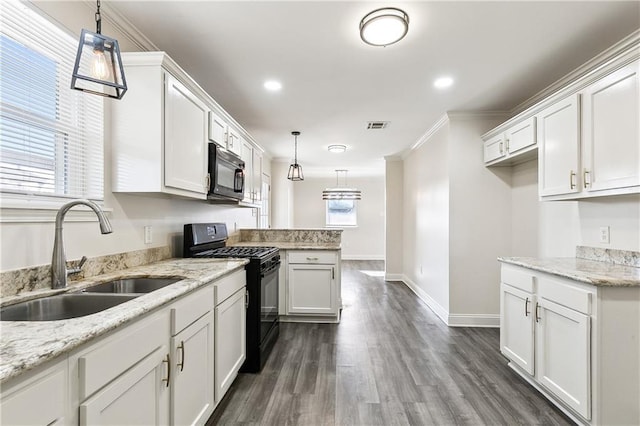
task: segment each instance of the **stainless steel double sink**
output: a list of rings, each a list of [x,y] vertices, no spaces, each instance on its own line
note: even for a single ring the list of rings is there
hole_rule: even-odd
[[[145,278],[131,278],[115,280],[94,285],[78,291],[31,300],[8,306],[0,309],[0,321],[52,321],[80,317],[96,313],[118,305],[132,299],[167,286],[183,279],[182,277]]]

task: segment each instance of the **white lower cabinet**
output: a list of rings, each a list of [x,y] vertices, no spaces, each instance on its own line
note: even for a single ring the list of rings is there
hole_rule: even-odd
[[[214,403],[213,329],[214,323],[213,312],[209,311],[204,316],[172,338],[171,344],[175,370],[173,377],[171,399],[171,423],[175,425],[181,425],[204,424],[213,411]]]
[[[5,425],[68,425],[72,424],[67,414],[68,407],[67,358],[44,369],[40,368],[36,370],[2,385],[2,399],[0,403],[0,424]]]
[[[141,361],[126,372],[116,378],[108,385],[79,405],[79,425],[161,425],[166,424],[167,404],[169,391],[166,387],[170,378],[168,353],[167,346],[162,346]]]
[[[121,327],[109,334],[74,350],[69,354],[3,383],[0,398],[0,424],[89,425],[203,425],[212,414],[218,402],[231,385],[246,357],[246,310],[245,299],[246,277],[245,270],[241,269]]]
[[[243,276],[233,275],[227,279],[224,286],[216,286],[215,329],[215,395],[217,403],[222,399],[237,376],[239,370],[246,358],[246,313],[247,301],[244,271]]]
[[[171,425],[185,425],[204,424],[213,411],[215,405],[214,392],[214,325],[213,306],[214,290],[213,286],[208,286],[185,297],[171,306],[171,361],[172,365],[171,390]]]
[[[287,256],[287,314],[303,314],[337,316],[339,311],[338,261],[336,253],[329,251],[288,251]]]
[[[619,424],[640,424],[640,380],[640,346],[636,340],[640,330],[640,287],[606,287],[594,286],[509,264],[503,264],[501,272],[501,315],[500,346],[502,354],[510,360],[509,365],[576,421],[582,424],[598,425]]]

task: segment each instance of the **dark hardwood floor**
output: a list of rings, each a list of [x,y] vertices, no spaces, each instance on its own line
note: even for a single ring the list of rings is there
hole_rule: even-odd
[[[382,275],[383,265],[381,261],[343,261],[343,308],[341,324],[282,324],[280,338],[261,374],[241,374],[207,424],[244,425],[252,424],[277,425],[529,425],[536,424],[563,425],[572,423],[534,389],[512,372],[499,352],[499,329],[475,328],[448,328],[403,283],[385,282]]]

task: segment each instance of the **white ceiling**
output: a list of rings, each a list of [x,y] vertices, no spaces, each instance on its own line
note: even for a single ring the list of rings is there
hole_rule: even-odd
[[[300,130],[298,158],[306,175],[322,173],[333,176],[336,168],[349,169],[350,175],[382,174],[384,170],[383,156],[397,155],[411,146],[448,110],[485,111],[510,110],[613,44],[640,27],[640,2],[591,1],[549,2],[378,2],[308,1],[269,2],[265,1],[110,1],[110,6],[174,59],[240,123],[272,157],[290,160],[293,156],[292,130]],[[360,40],[358,26],[361,18],[373,9],[391,5],[402,8],[410,17],[409,33],[401,42],[385,48],[368,46]],[[443,75],[454,77],[455,85],[446,91],[433,88],[434,79]],[[262,85],[267,78],[282,81],[283,89],[278,93],[267,92]],[[366,130],[366,123],[373,120],[391,121],[386,130]],[[345,154],[330,154],[326,149],[329,144],[345,144],[349,148]]]

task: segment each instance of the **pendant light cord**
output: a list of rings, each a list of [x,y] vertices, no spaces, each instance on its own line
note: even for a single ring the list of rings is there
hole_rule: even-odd
[[[297,135],[294,135],[295,140],[294,145],[295,145],[294,150],[295,155],[294,156],[294,164],[297,164]]]
[[[100,0],[97,0],[97,10],[95,14],[96,26],[97,31],[96,29],[97,34],[101,34],[101,23],[100,4]]]

